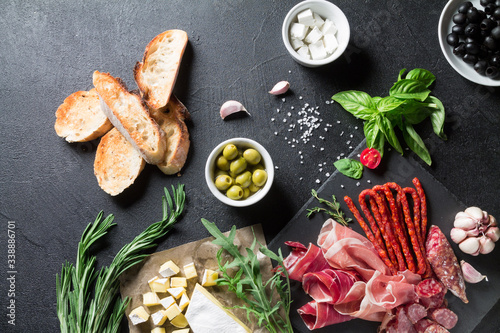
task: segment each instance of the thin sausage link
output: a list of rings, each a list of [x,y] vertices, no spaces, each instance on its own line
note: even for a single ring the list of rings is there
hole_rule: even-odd
[[[392,213],[392,223],[394,227],[406,261],[406,265],[407,269],[415,273],[416,271],[415,263],[411,253],[410,247],[406,238],[404,229],[399,220],[399,215],[397,209],[396,202],[394,198],[390,188],[385,185],[380,185],[378,186],[374,187],[383,191],[389,203],[390,209]]]
[[[415,227],[411,218],[411,214],[409,209],[409,205],[406,196],[401,187],[397,184],[393,182],[390,182],[385,185],[397,191],[397,195],[398,199],[401,203],[403,210],[405,221],[415,255],[417,261],[418,269],[417,274],[424,274],[426,269],[425,258],[424,254],[422,253],[418,238],[415,229]]]
[[[361,209],[369,223],[371,229],[374,235],[375,239],[381,248],[385,251],[385,246],[384,242],[382,238],[382,231],[376,223],[372,216],[370,211],[366,203],[365,199],[367,195],[370,195],[370,190],[366,189],[368,190],[364,190],[360,193],[358,198]]]
[[[377,191],[373,190],[376,203],[377,203],[378,209],[385,228],[387,240],[386,241],[388,244],[388,250],[390,246],[391,247],[396,257],[398,269],[400,271],[405,271],[406,267],[405,261],[399,244],[394,234],[393,229],[389,220],[388,209],[385,202],[384,197],[380,194]],[[373,204],[370,205],[374,206]],[[369,198],[372,199],[372,197]]]
[[[420,199],[421,217],[421,230],[422,238],[425,242],[427,235],[427,206],[425,193],[420,182],[418,178],[415,177],[412,181],[415,187]]]
[[[344,200],[350,210],[353,214],[368,238],[375,248],[380,257],[388,267],[393,275],[397,272],[394,266],[387,256],[385,251],[382,250],[375,239],[373,234],[368,226],[365,222],[355,205],[353,201],[349,196],[344,196]]]

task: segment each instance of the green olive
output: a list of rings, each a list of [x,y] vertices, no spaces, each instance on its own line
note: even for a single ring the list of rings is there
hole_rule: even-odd
[[[235,183],[239,185],[243,188],[247,188],[251,183],[252,179],[252,173],[249,171],[245,171],[237,176],[235,180]]]
[[[261,160],[261,156],[259,152],[256,150],[252,148],[248,148],[250,149],[246,149],[243,153],[243,157],[246,159],[249,164],[254,165],[258,164]]]
[[[230,169],[230,164],[228,160],[222,155],[221,155],[217,158],[216,162],[217,168],[219,168],[221,170],[226,171]]]
[[[259,189],[260,191],[260,187],[256,185],[253,183],[252,182],[248,188],[252,194],[253,193],[254,193],[258,191]]]
[[[244,193],[243,189],[239,186],[237,185],[233,185],[228,189],[226,193],[227,197],[234,200],[238,200],[242,198],[244,194]]]
[[[215,185],[219,190],[223,191],[228,189],[233,183],[233,179],[228,175],[219,175],[215,180]]]
[[[230,171],[235,174],[239,174],[243,172],[247,167],[247,161],[242,157],[232,161],[230,164]]]
[[[252,175],[252,182],[259,187],[264,185],[266,183],[267,179],[267,172],[264,170],[257,169]]]
[[[252,168],[252,171],[255,172],[255,171],[260,169],[261,170],[265,170],[265,167],[260,163],[256,165]]]
[[[224,147],[223,151],[223,155],[227,160],[231,160],[235,159],[238,155],[238,151],[237,147],[233,144],[228,144]]]
[[[223,175],[228,175],[230,174],[226,171],[220,170],[221,169],[216,169],[214,174],[214,178],[215,180],[218,176]]]
[[[243,188],[243,195],[242,199],[245,199],[249,197],[251,193],[249,189],[247,188]]]

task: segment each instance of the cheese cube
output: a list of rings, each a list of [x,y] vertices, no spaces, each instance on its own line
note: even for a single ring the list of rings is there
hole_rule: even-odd
[[[293,49],[296,50],[300,48],[300,47],[304,45],[304,42],[302,40],[295,38],[291,38],[290,42]]]
[[[174,262],[170,260],[162,265],[160,268],[159,273],[164,277],[170,277],[175,275],[179,273],[180,269],[179,268]]]
[[[184,277],[172,277],[170,281],[170,284],[171,288],[184,287],[184,288],[187,287],[187,279]]]
[[[160,300],[160,304],[166,309],[168,309],[171,305],[175,303],[175,301],[174,297],[170,296],[169,296]]]
[[[318,40],[317,42],[309,45],[309,51],[313,60],[318,60],[326,58],[327,54],[322,40]]]
[[[188,326],[188,322],[184,315],[181,313],[169,322],[174,326],[180,328],[184,328]]]
[[[133,325],[138,325],[138,324],[146,322],[149,318],[149,314],[145,309],[143,306],[139,306],[130,312],[129,317]]]
[[[161,293],[165,293],[170,286],[168,278],[158,278],[149,283],[152,292]]]
[[[165,312],[165,310],[161,310],[152,314],[151,317],[154,324],[154,325],[159,326],[163,325],[165,322],[167,318],[167,316]]]
[[[218,272],[209,269],[205,269],[202,280],[202,286],[214,286],[217,284],[216,281],[218,278]]]
[[[147,306],[153,306],[158,305],[160,304],[160,300],[156,293],[152,292],[148,292],[144,294],[143,295],[143,304]]]
[[[166,312],[165,313],[168,318],[170,321],[172,320],[182,312],[178,305],[176,304],[174,304],[164,311]]]
[[[197,273],[196,268],[193,262],[186,265],[184,265],[183,270],[184,268],[184,273],[187,279],[189,279],[197,277]]]
[[[330,34],[336,35],[337,31],[337,27],[335,25],[331,20],[327,19],[326,19],[322,27],[321,28],[321,33],[322,31],[323,35]]]
[[[322,38],[323,35],[319,28],[315,26],[308,34],[305,38],[304,40],[306,43],[313,44],[315,43]]]
[[[166,333],[166,332],[165,328],[161,327],[155,327],[152,331],[151,329],[151,333]],[[185,332],[188,333],[190,332]]]
[[[179,302],[179,307],[181,310],[182,311],[188,306],[190,301],[187,295],[185,294],[183,294]]]
[[[315,20],[314,19],[314,14],[312,10],[311,9],[307,9],[297,14],[297,17],[298,23],[308,26],[310,26],[314,25]]]
[[[188,328],[184,329],[181,329],[172,331],[172,333],[189,333],[190,331],[190,329]]]
[[[310,59],[310,55],[308,46],[307,45],[303,45],[305,46],[300,47],[297,51],[298,54],[302,57],[306,59]]]
[[[314,18],[314,26],[318,26],[316,27],[321,28],[325,21],[323,19],[320,15],[314,12],[313,14]]]
[[[305,37],[309,28],[306,25],[298,23],[292,22],[290,28],[290,35],[292,38],[296,38],[300,40],[303,40]]]
[[[177,287],[175,288],[171,288],[167,289],[167,292],[171,295],[176,299],[179,299],[186,291],[184,287]]]
[[[332,54],[338,47],[339,45],[336,37],[332,34],[328,34],[323,36],[323,41],[325,48],[325,49],[328,54]]]

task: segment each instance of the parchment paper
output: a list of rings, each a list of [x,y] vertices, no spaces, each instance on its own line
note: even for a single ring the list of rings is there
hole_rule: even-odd
[[[177,276],[184,276],[183,266],[190,263],[194,262],[199,277],[188,280],[187,294],[190,298],[196,282],[201,283],[202,275],[205,269],[218,270],[216,255],[221,246],[212,244],[213,236],[203,239],[153,254],[144,260],[142,264],[137,265],[126,271],[120,278],[120,287],[122,299],[130,296],[131,300],[126,311],[127,318],[131,311],[142,304],[142,295],[150,290],[148,283],[150,279],[158,275],[160,266],[167,261],[171,260],[178,265],[181,270]],[[244,249],[250,247],[254,239],[254,235],[262,245],[266,245],[261,225],[256,225],[238,229],[235,238],[235,244],[239,246],[240,252],[243,253]],[[225,306],[243,305],[243,302],[225,288],[217,286],[205,287]],[[264,280],[271,278],[272,263],[268,257],[260,255],[259,259]],[[128,320],[130,332],[135,333],[139,332],[148,333],[155,327],[150,319],[145,323],[135,326]],[[231,310],[237,317],[256,333],[265,331],[256,328],[254,323],[247,320],[245,310]],[[151,314],[163,308],[161,305],[153,307],[143,307]],[[171,332],[177,328],[170,324],[168,320],[163,326],[167,332]],[[158,293],[160,299],[170,295]]]

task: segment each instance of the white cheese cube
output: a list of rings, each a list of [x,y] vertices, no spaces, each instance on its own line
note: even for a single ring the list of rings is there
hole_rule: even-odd
[[[314,26],[318,26],[316,27],[321,28],[325,21],[323,19],[320,15],[314,12],[313,14],[314,18]]]
[[[209,269],[205,269],[202,280],[202,286],[214,286],[217,284],[216,281],[218,278],[218,272]]]
[[[169,296],[160,300],[160,304],[166,309],[167,309],[172,305],[176,302],[175,301],[174,297],[170,296]]]
[[[185,294],[183,294],[179,302],[179,307],[181,310],[182,311],[188,306],[190,301],[187,295]]]
[[[182,287],[178,287],[174,288],[170,288],[167,290],[175,299],[179,299],[186,291],[186,289]]]
[[[306,43],[313,44],[320,40],[323,35],[319,28],[315,26],[308,34],[305,38],[304,40]]]
[[[132,312],[129,314],[129,318],[134,326],[145,322],[149,319],[149,315],[147,311],[145,310],[143,306],[140,306],[131,311]]]
[[[150,280],[149,282],[150,288],[152,292],[161,293],[165,293],[170,286],[169,283],[169,279],[167,278],[158,278],[153,281]]]
[[[298,14],[297,17],[298,23],[308,26],[310,26],[314,25],[314,14],[312,10],[310,9],[306,9]]]
[[[320,60],[326,58],[327,54],[326,50],[323,43],[323,40],[319,40],[315,43],[309,44],[309,51],[313,60]]]
[[[152,292],[148,292],[144,294],[143,295],[143,304],[147,306],[153,306],[158,305],[160,304],[160,300],[156,293]]]
[[[292,38],[296,38],[300,40],[303,40],[305,37],[309,28],[306,25],[298,23],[293,22],[290,27],[290,35]]]
[[[336,37],[332,34],[328,34],[323,36],[323,41],[327,54],[331,54],[337,49],[339,45]]]
[[[165,328],[161,327],[155,327],[152,331],[151,329],[151,333],[166,333]],[[187,333],[189,333],[188,331]]]
[[[184,315],[181,313],[178,315],[173,319],[169,322],[174,326],[179,328],[183,328],[188,326],[188,322]]]
[[[190,328],[185,328],[187,329],[181,329],[172,331],[172,333],[190,333]]]
[[[172,277],[170,280],[170,284],[171,288],[183,287],[187,287],[187,279],[184,277]]]
[[[327,19],[326,19],[322,27],[321,28],[321,33],[322,31],[323,35],[330,34],[336,35],[337,31],[337,27],[335,25],[331,20]]]
[[[160,268],[159,273],[164,277],[169,277],[178,274],[180,271],[179,267],[172,261],[170,260],[162,265]]]
[[[304,45],[305,46],[300,47],[297,51],[298,54],[302,57],[306,59],[310,59],[310,55],[308,46]]]
[[[160,326],[164,324],[167,318],[167,316],[164,310],[160,310],[160,311],[153,313],[151,316],[153,322],[155,326]]]
[[[174,304],[168,308],[165,312],[166,315],[170,321],[172,320],[182,312],[178,305],[176,304]]]
[[[196,268],[194,263],[193,262],[189,264],[183,266],[185,276],[187,279],[191,279],[197,277],[197,273]]]
[[[304,42],[302,40],[295,38],[291,38],[290,42],[293,49],[296,50],[300,48],[300,47],[304,45]]]

